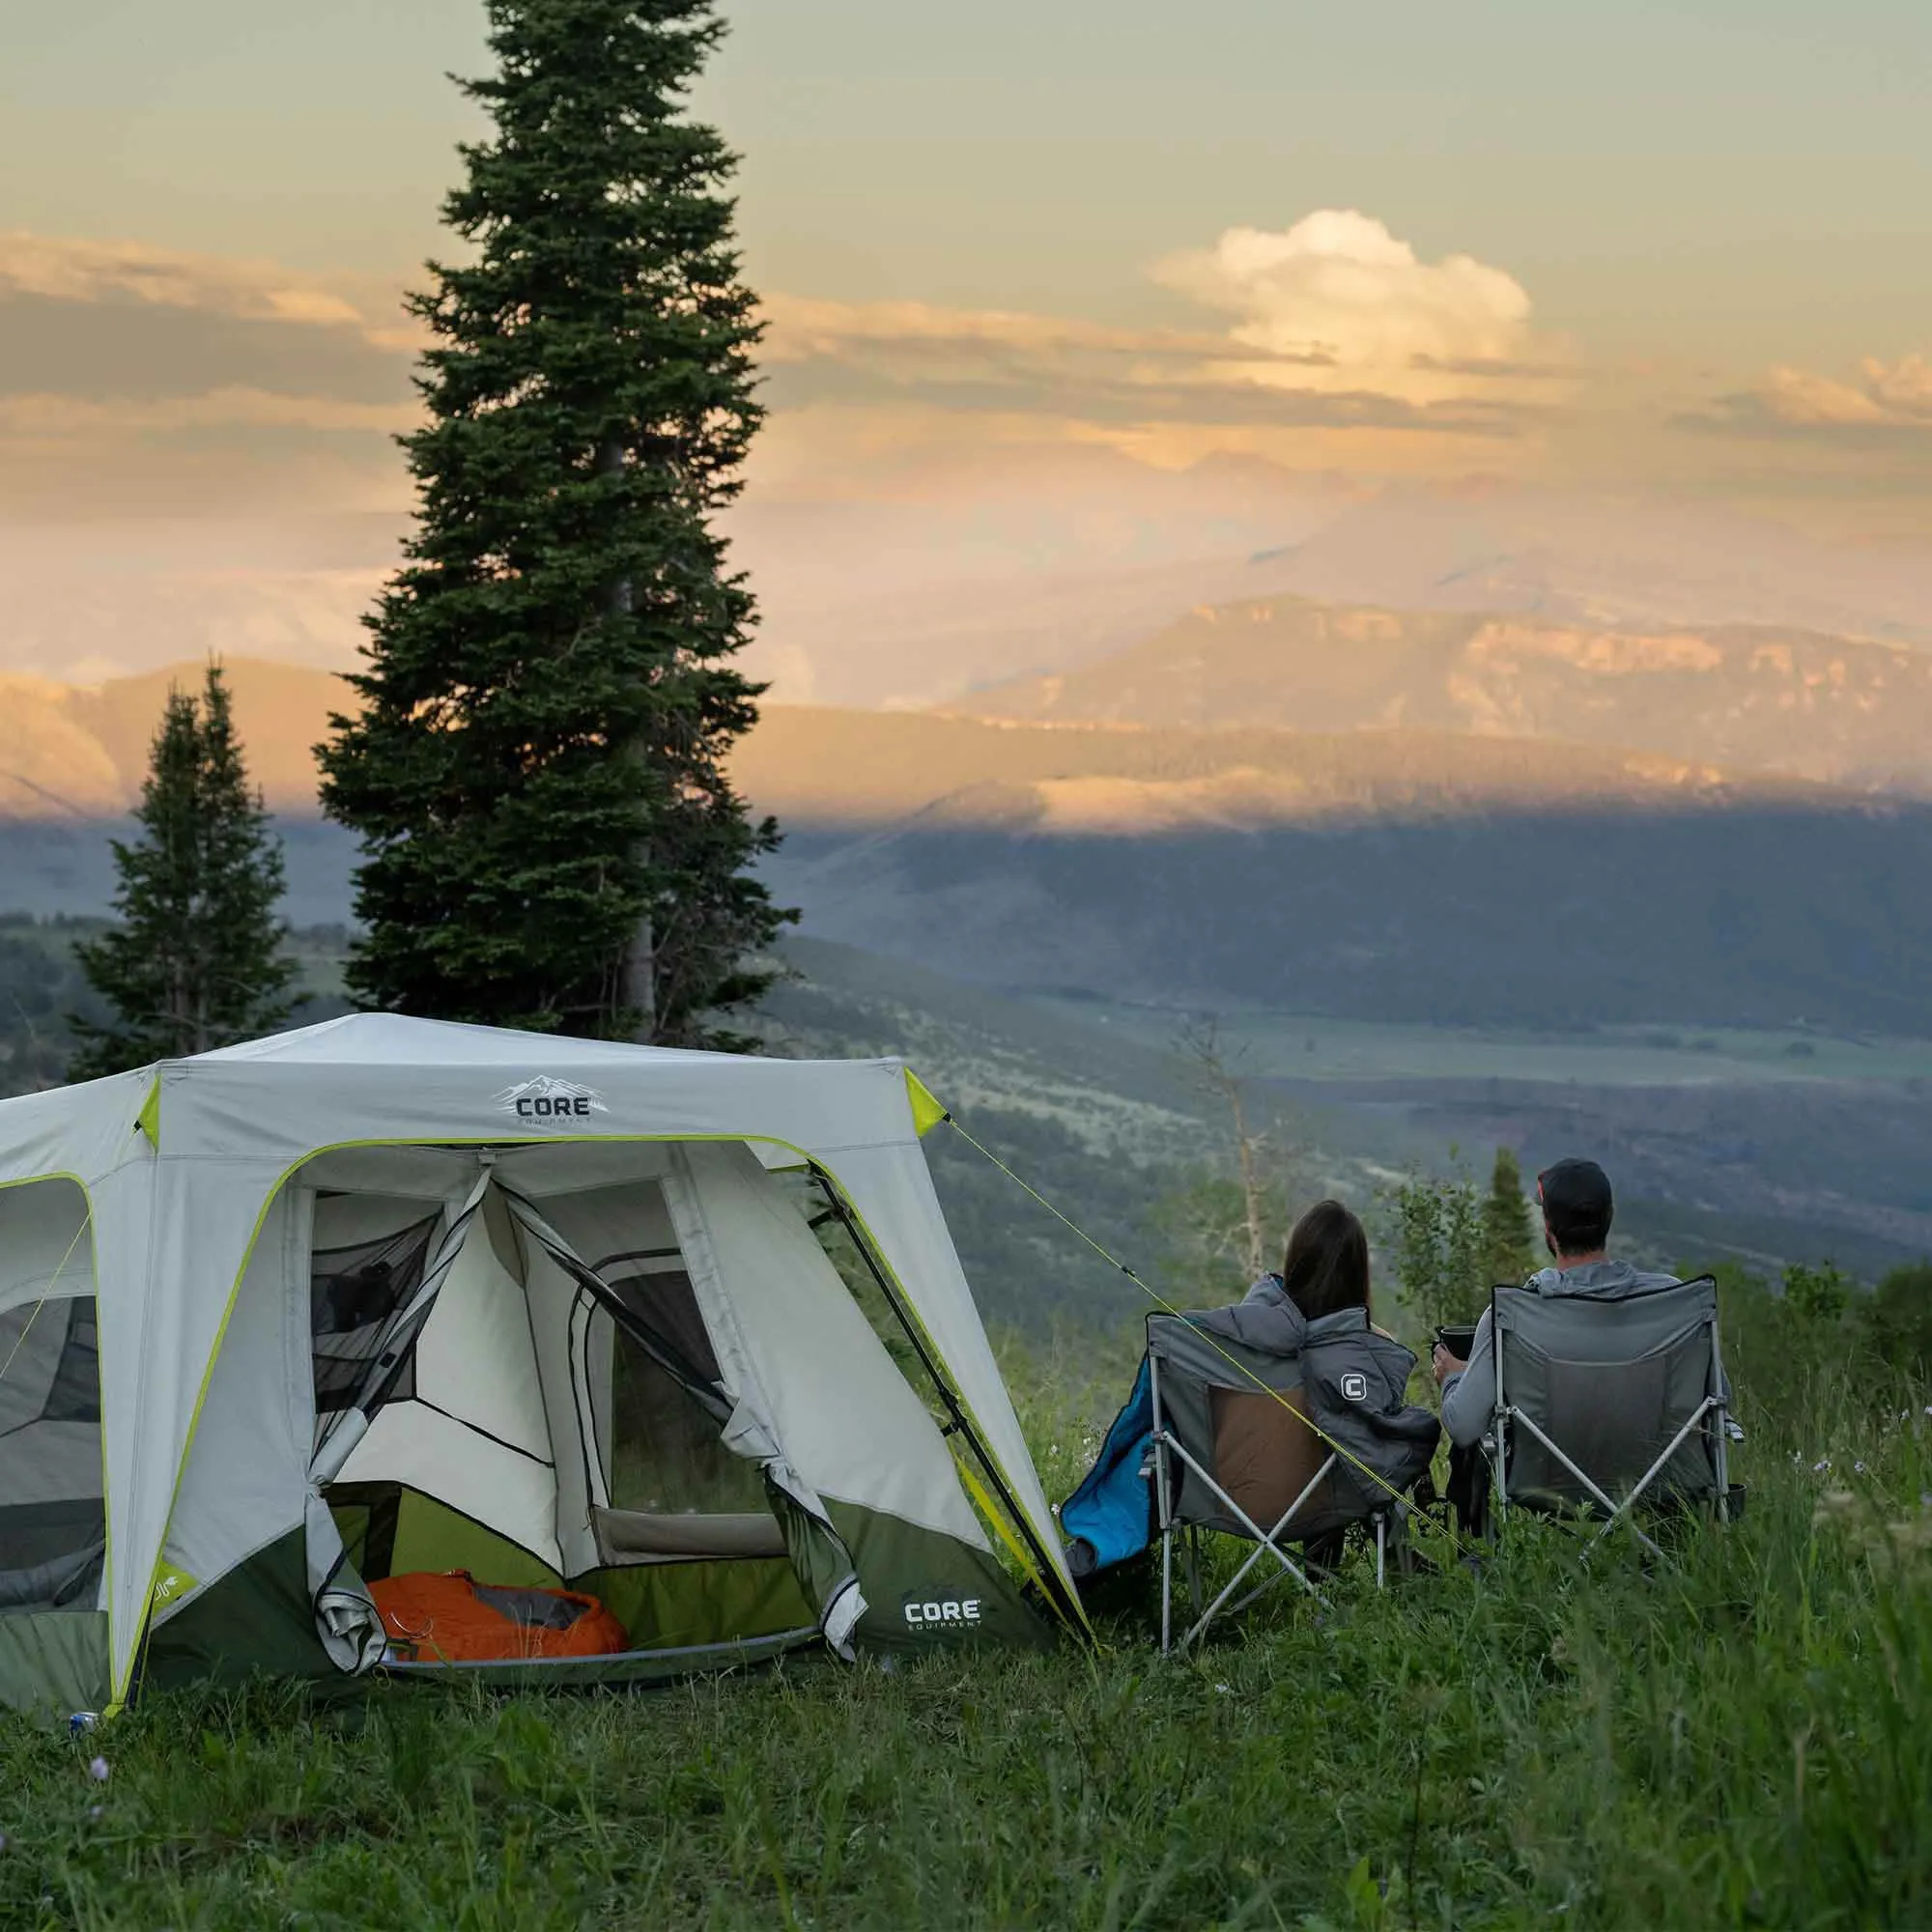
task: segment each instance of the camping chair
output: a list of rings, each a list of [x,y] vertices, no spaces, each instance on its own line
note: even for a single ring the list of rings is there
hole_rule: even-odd
[[[1376,1529],[1378,1586],[1384,1578],[1392,1494],[1363,1494],[1363,1479],[1311,1428],[1300,1360],[1208,1337],[1181,1317],[1154,1314],[1147,1321],[1156,1528],[1161,1544],[1161,1652],[1173,1650],[1173,1559],[1175,1539],[1185,1531],[1194,1623],[1179,1640],[1181,1651],[1200,1638],[1262,1559],[1272,1555],[1277,1567],[1228,1610],[1233,1615],[1288,1576],[1311,1595],[1320,1595],[1306,1569],[1283,1548],[1366,1520]],[[1204,1612],[1201,1602],[1197,1538],[1203,1528],[1247,1539],[1256,1547]]]
[[[1495,1288],[1491,1301],[1495,1390],[1488,1441],[1499,1523],[1512,1504],[1541,1510],[1578,1508],[1602,1515],[1592,1545],[1626,1520],[1648,1551],[1660,1555],[1658,1545],[1634,1521],[1637,1505],[1664,1499],[1712,1503],[1721,1520],[1729,1512],[1727,1393],[1721,1364],[1716,1282],[1709,1276],[1616,1297],[1542,1295],[1526,1289]]]

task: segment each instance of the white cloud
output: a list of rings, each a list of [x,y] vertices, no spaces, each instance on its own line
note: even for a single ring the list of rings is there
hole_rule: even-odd
[[[1548,353],[1531,338],[1529,295],[1509,273],[1460,253],[1428,263],[1378,220],[1353,210],[1321,210],[1281,231],[1229,228],[1211,249],[1172,256],[1155,267],[1156,277],[1169,287],[1237,317],[1231,339],[1270,358],[1307,358],[1307,367],[1259,360],[1242,371],[1248,381],[1301,387],[1361,390],[1419,403],[1498,392],[1498,386],[1548,377]]]
[[[0,297],[25,294],[72,303],[123,299],[162,307],[192,309],[243,319],[321,326],[361,327],[368,319],[358,305],[318,278],[303,276],[270,263],[191,254],[125,242],[108,242],[17,232],[0,234]]]
[[[1895,413],[1932,420],[1932,356],[1913,353],[1889,365],[1876,358],[1865,358],[1860,366],[1868,392],[1879,404]]]
[[[1775,366],[1745,390],[1718,398],[1710,412],[1690,418],[1698,427],[1731,429],[1758,435],[1778,433],[1877,442],[1919,440],[1932,429],[1932,356],[1914,353],[1889,363],[1872,355],[1861,359],[1852,377],[1838,378],[1786,365]]]

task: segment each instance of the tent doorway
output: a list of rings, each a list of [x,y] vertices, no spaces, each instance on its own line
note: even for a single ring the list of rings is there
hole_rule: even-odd
[[[226,1445],[262,1431],[277,1303],[299,1314],[304,1590],[293,1588],[294,1552],[277,1546],[202,1555],[217,1571],[280,1569],[275,1593],[292,1611],[305,1594],[322,1637],[317,1669],[590,1668],[586,1624],[553,1629],[558,1595],[596,1600],[602,1674],[674,1674],[696,1653],[756,1655],[823,1639],[847,1656],[861,1634],[882,1647],[911,1647],[923,1625],[860,1584],[867,1570],[911,1599],[974,1605],[960,1622],[1026,1641],[1038,1628],[995,1561],[941,1430],[826,1255],[800,1191],[742,1143],[597,1142],[453,1149],[423,1146],[341,1150],[307,1161],[276,1198],[280,1228],[265,1227],[215,1367],[171,1534],[185,1574],[199,1578],[191,1539],[243,1520]],[[216,1591],[157,1622],[153,1655],[206,1675]],[[446,1605],[451,1572],[487,1606],[521,1591],[501,1627],[457,1631]],[[951,1569],[963,1578],[945,1598],[928,1578]]]

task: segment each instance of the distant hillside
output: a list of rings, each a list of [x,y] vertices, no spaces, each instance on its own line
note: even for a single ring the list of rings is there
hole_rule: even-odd
[[[1709,748],[1678,755],[1628,751],[1608,737],[1583,748],[1526,737],[1471,736],[1458,724],[1412,720],[1394,728],[1364,728],[1365,704],[1338,702],[1340,722],[1285,728],[1260,698],[1231,725],[1195,723],[1179,697],[1172,716],[1151,729],[1063,729],[1057,716],[1026,723],[907,712],[871,712],[771,705],[734,758],[735,776],[756,806],[803,827],[887,827],[935,808],[950,819],[1129,833],[1180,825],[1250,826],[1354,814],[1378,815],[1601,800],[1649,805],[1693,797],[1710,804],[1812,795],[1802,786],[1731,768]],[[0,677],[0,819],[81,822],[123,814],[138,797],[151,739],[170,683],[197,680],[201,667],[186,665],[85,690],[24,677]],[[298,818],[315,813],[313,748],[354,696],[333,673],[242,659],[226,667],[251,771],[272,809]]]
[[[1714,763],[1620,750],[1416,729],[1306,732],[1268,728],[1069,728],[946,716],[772,707],[734,759],[735,776],[755,803],[800,830],[987,825],[1009,830],[1132,836],[1177,830],[1251,830],[1272,825],[1587,807],[1712,808],[1791,801],[1855,807],[1863,801],[1795,779],[1725,771]]]
[[[1268,727],[1300,731],[1423,730],[1621,747],[1721,768],[1786,773],[1825,781],[1932,792],[1932,650],[1762,626],[1622,632],[1513,617],[1397,611],[1273,598],[1199,611],[1126,652],[1063,675],[1034,678],[979,693],[953,708],[1013,722],[1162,728]]]
[[[0,675],[0,817],[21,819],[89,819],[122,813],[138,798],[152,740],[172,682],[193,689],[203,677],[203,666],[189,663],[87,689],[16,674]],[[303,667],[242,659],[226,665],[238,725],[253,777],[275,810],[314,812],[316,778],[311,748],[327,734],[328,713],[345,708],[352,695],[334,674]]]
[[[1567,810],[1197,831],[1136,838],[929,822],[862,838],[794,834],[770,868],[776,889],[806,911],[806,931],[1000,987],[1064,989],[1169,1007],[1249,1006],[1374,1020],[1571,1029],[1604,1023],[1830,1027],[1924,1037],[1932,1027],[1925,990],[1932,948],[1932,807],[1886,809]]]
[[[1392,1234],[1382,1210],[1386,1184],[1412,1165],[1439,1171],[1454,1145],[1479,1174],[1495,1144],[1517,1146],[1528,1170],[1582,1149],[1605,1160],[1619,1184],[1618,1247],[1662,1265],[1738,1257],[1764,1268],[1829,1256],[1867,1277],[1932,1249],[1932,1181],[1925,1167],[1924,1083],[1912,1079],[1812,1080],[1801,1056],[1778,1078],[1710,1078],[1707,1054],[1686,1049],[1672,1071],[1646,1057],[1647,1085],[1592,1083],[1590,1053],[1577,1054],[1569,1078],[1281,1079],[1289,1055],[1234,1027],[1230,1048],[1253,1077],[1247,1097],[1250,1122],[1267,1134],[1271,1159],[1292,1158],[1297,1199],[1334,1191],[1368,1213],[1379,1242]],[[1085,1228],[1159,1277],[1150,1208],[1192,1169],[1226,1169],[1233,1155],[1226,1112],[1177,1047],[1178,1015],[1013,998],[838,946],[794,938],[783,950],[797,976],[773,991],[763,1022],[771,1049],[785,1054],[903,1053],[975,1132]],[[1033,1326],[1048,1316],[1128,1321],[1145,1306],[1131,1290],[954,1135],[940,1129],[925,1145],[974,1287],[990,1315]],[[1282,1017],[1270,1025],[1298,1045],[1299,1023]]]

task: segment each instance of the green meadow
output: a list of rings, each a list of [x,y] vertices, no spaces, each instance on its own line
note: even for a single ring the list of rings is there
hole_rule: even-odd
[[[62,1732],[13,1719],[0,1725],[0,1925],[111,1927],[1071,1927],[1909,1926],[1932,1922],[1932,1416],[1924,1384],[1871,1358],[1839,1310],[1806,1313],[1740,1287],[1727,1309],[1750,1501],[1741,1522],[1684,1530],[1659,1562],[1619,1539],[1582,1561],[1570,1528],[1519,1521],[1493,1549],[1427,1543],[1434,1567],[1377,1592],[1366,1560],[1352,1557],[1320,1605],[1280,1590],[1185,1662],[1156,1656],[1148,1578],[1123,1578],[1100,1617],[1103,1646],[1025,1659],[950,1659],[892,1672],[815,1660],[649,1692],[542,1697],[384,1684],[351,1705],[309,1704],[285,1689],[152,1698],[77,1747]],[[1076,1481],[1110,1411],[1131,1329],[1096,1364],[1091,1342],[1009,1349],[1009,1368],[1051,1493]]]

